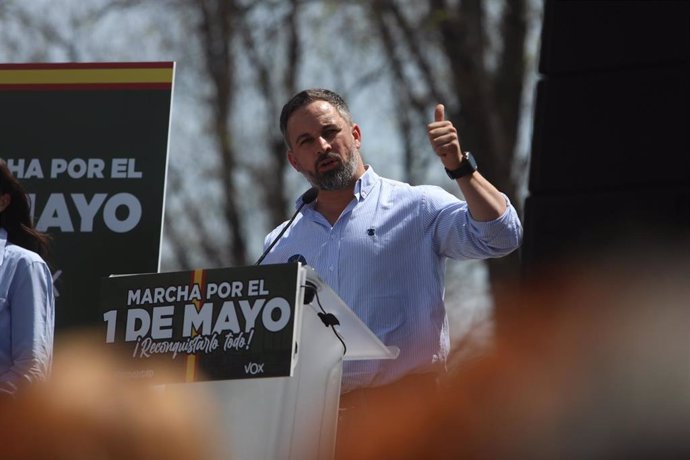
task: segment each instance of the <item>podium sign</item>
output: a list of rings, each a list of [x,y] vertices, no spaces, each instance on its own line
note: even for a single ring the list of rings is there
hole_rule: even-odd
[[[52,269],[56,295],[56,328],[99,325],[97,302],[100,277],[113,273],[158,272],[159,264],[174,62],[136,63],[0,64],[0,127],[0,155],[31,197],[34,222],[37,228],[52,235],[52,258],[48,261]]]
[[[311,267],[294,264],[299,282],[296,322],[297,334],[293,377],[254,379],[236,379],[164,386],[166,391],[182,394],[200,392],[214,398],[223,431],[218,447],[221,458],[244,459],[328,460],[333,458],[337,425],[343,360],[372,359],[395,359],[400,351],[382,343]],[[252,270],[251,279],[266,278],[281,265],[262,265],[257,267],[246,267],[239,270]],[[322,321],[324,311],[334,315],[340,324],[337,328],[338,335]],[[314,295],[305,295],[311,287]],[[348,345],[346,350],[338,336]]]
[[[117,348],[131,357],[129,368],[120,370],[124,376],[151,379],[157,383],[165,383],[269,377],[284,377],[292,375],[299,331],[301,304],[297,296],[304,281],[304,272],[297,263],[259,267],[244,267],[107,277],[102,280],[101,297],[106,345]],[[173,370],[174,382],[160,382],[155,377],[156,359],[163,359]]]

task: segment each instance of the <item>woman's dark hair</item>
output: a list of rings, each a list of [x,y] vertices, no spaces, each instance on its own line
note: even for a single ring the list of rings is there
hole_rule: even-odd
[[[39,254],[42,258],[46,259],[49,251],[49,236],[35,229],[31,217],[29,199],[22,186],[10,171],[5,161],[0,158],[0,195],[10,194],[10,202],[6,209],[0,212],[0,226],[6,230],[10,242]]]

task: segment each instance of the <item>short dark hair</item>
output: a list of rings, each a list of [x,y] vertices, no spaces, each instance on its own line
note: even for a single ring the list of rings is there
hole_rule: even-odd
[[[280,129],[286,144],[289,148],[289,140],[287,136],[287,124],[290,117],[296,110],[313,102],[318,101],[325,101],[333,105],[343,118],[351,125],[353,121],[351,113],[344,99],[338,94],[328,89],[316,88],[302,90],[294,96],[283,106],[280,117]]]

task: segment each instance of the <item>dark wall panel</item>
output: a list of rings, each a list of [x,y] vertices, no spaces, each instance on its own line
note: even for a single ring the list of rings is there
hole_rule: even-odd
[[[540,60],[541,79],[537,87],[528,198],[525,207],[525,237],[522,250],[523,264],[528,269],[573,255],[594,254],[623,241],[662,240],[688,236],[690,230],[690,1],[558,1],[546,0]]]
[[[529,188],[532,193],[578,189],[588,190],[638,186],[690,183],[690,75],[687,63],[683,66],[636,69],[623,72],[598,72],[566,77],[542,79],[538,85],[535,111],[534,132]]]
[[[690,52],[690,36],[688,25],[690,18],[690,2],[683,0],[662,1],[658,0],[639,1],[563,0],[556,1],[546,0],[545,4],[539,72],[545,75],[552,75],[610,69],[639,68],[671,62],[686,61]]]
[[[635,189],[627,191],[591,192],[584,191],[568,194],[546,194],[529,196],[525,204],[525,234],[522,257],[524,266],[531,269],[543,264],[561,263],[565,260],[573,258],[580,259],[590,256],[599,257],[603,251],[644,243],[650,243],[662,236],[670,241],[681,239],[690,227],[690,191],[684,186],[667,188]]]

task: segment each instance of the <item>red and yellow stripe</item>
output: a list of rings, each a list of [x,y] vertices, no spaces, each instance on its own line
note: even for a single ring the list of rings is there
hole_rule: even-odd
[[[197,367],[197,359],[196,355],[187,355],[186,361],[185,378],[185,382],[192,382],[196,381]],[[201,269],[193,270],[192,279],[192,283],[200,286],[202,297],[205,297],[205,271]],[[201,299],[193,301],[193,302],[198,312],[201,307],[202,303]],[[192,337],[197,336],[197,330],[192,330]]]
[[[111,89],[172,89],[174,70],[174,62],[140,62],[138,63],[53,63],[31,64],[0,64],[0,90],[48,90]]]

